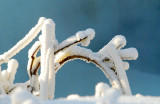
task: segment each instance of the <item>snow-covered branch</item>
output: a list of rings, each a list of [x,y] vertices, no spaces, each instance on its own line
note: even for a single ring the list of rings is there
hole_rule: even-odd
[[[41,30],[41,28],[43,24],[43,23],[45,20],[44,16],[43,18],[42,16],[39,20],[37,25],[31,29],[27,35],[21,40],[13,47],[8,51],[4,53],[4,54],[0,56],[0,64],[5,63],[3,62],[8,62],[10,58],[17,54],[18,52],[24,48],[26,47],[24,46],[27,46],[38,34]]]
[[[12,98],[18,99],[12,96],[19,96],[26,93],[26,98],[22,98],[19,102],[13,100],[13,102],[18,103],[25,101],[31,97],[27,97],[29,93],[39,97],[42,100],[54,99],[55,85],[55,76],[57,71],[66,63],[71,60],[78,59],[84,60],[88,63],[92,63],[102,70],[102,71],[109,80],[111,85],[114,89],[110,88],[108,85],[101,83],[96,87],[96,91],[94,99],[102,99],[102,103],[109,103],[113,102],[116,97],[117,100],[120,94],[131,95],[131,92],[127,76],[125,71],[129,68],[129,63],[125,60],[136,60],[138,56],[138,51],[134,48],[121,49],[126,45],[126,40],[124,36],[118,35],[113,38],[110,42],[97,52],[92,52],[92,50],[76,45],[80,44],[83,46],[88,46],[90,42],[95,36],[95,31],[91,28],[81,31],[77,32],[75,35],[68,38],[59,44],[55,34],[55,22],[51,19],[40,18],[39,22],[35,27],[31,29],[29,33],[12,48],[0,56],[0,64],[7,63],[8,61],[8,69],[1,72],[0,68],[0,94],[3,95],[7,94],[11,94]],[[35,42],[28,52],[28,62],[27,69],[29,77],[29,81],[22,83],[13,83],[18,66],[18,62],[14,59],[10,59],[27,45],[37,36],[40,31],[42,31],[42,35],[39,36],[39,40]],[[17,87],[20,87],[24,89],[28,90],[28,92],[23,92],[20,88],[15,92],[14,92]],[[79,96],[75,96],[71,95],[66,99],[79,98]],[[40,50],[40,56],[37,56],[37,54]],[[40,75],[37,73],[40,68]],[[107,98],[107,101],[103,99],[106,98]],[[13,94],[17,92],[19,94]],[[32,100],[36,100],[31,98]],[[113,90],[107,90],[111,89]]]

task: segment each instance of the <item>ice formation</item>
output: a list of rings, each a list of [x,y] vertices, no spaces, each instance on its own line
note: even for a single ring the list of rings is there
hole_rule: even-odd
[[[58,70],[67,62],[71,60],[78,59],[84,60],[84,61],[93,63],[94,64],[101,69],[109,80],[111,85],[115,90],[107,90],[110,86],[100,83],[96,88],[96,92],[95,96],[100,97],[111,96],[107,94],[113,94],[117,92],[123,95],[132,95],[130,88],[127,76],[125,71],[129,68],[129,63],[125,60],[136,60],[138,56],[138,52],[137,52],[136,48],[121,49],[126,45],[126,40],[124,36],[120,35],[115,36],[107,45],[97,52],[91,52],[93,51],[84,47],[77,46],[79,43],[83,46],[88,46],[95,35],[95,31],[91,28],[81,31],[77,32],[74,36],[72,36],[60,43],[59,44],[57,40],[55,34],[55,24],[53,20],[42,17],[38,22],[38,23],[35,27],[31,29],[29,33],[12,48],[8,51],[1,55],[0,56],[0,64],[8,63],[8,69],[6,70],[0,71],[0,95],[10,94],[10,93],[14,92],[17,87],[20,87],[25,89],[32,94],[43,100],[54,99],[55,83],[55,75]],[[28,53],[28,59],[29,57],[27,68],[29,77],[29,81],[19,84],[13,84],[15,74],[18,67],[18,62],[14,59],[10,59],[15,55],[22,49],[26,46],[37,36],[40,31],[42,31],[42,35],[39,36],[39,40],[36,41],[30,49]],[[76,94],[68,97],[68,99],[73,99],[80,98]],[[40,56],[36,56],[38,51],[40,51]],[[27,96],[21,99],[29,99]],[[33,103],[32,100],[27,100],[28,102]],[[40,75],[37,73],[40,68]],[[22,95],[20,93],[14,96]],[[18,93],[19,89],[17,92]]]

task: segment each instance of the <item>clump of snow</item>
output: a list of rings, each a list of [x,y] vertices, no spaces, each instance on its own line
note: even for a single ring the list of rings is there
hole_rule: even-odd
[[[84,37],[88,37],[85,39],[86,40],[81,43],[83,47],[84,46],[88,46],[90,44],[90,40],[92,40],[93,39],[95,35],[95,31],[92,29],[90,28],[84,31],[80,31],[76,33],[77,40],[83,39]]]
[[[117,49],[119,49],[123,48],[126,44],[126,38],[125,37],[121,35],[118,35],[116,36],[111,40],[109,44],[114,44],[115,45]]]
[[[78,99],[80,96],[77,94],[72,94],[70,95],[69,96],[68,94],[67,99],[71,100]]]
[[[123,60],[123,64],[124,70],[128,70],[129,68],[129,63],[128,62],[124,62]]]
[[[136,60],[138,57],[138,52],[136,48],[130,48],[126,49],[122,49],[119,51],[118,52],[122,59],[127,60]]]
[[[96,90],[95,94],[95,97],[101,97],[105,96],[106,92],[109,88],[109,85],[101,82],[102,83],[98,83],[96,86],[95,92]]]
[[[16,90],[14,90],[11,94],[12,104],[23,104],[21,103],[26,104],[28,104],[26,103],[31,104],[40,104],[40,101],[32,95],[27,91],[22,88],[18,87],[20,88],[16,88]]]

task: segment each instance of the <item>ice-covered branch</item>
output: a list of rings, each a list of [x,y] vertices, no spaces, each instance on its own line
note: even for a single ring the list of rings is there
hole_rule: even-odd
[[[95,31],[92,29],[90,28],[84,31],[80,31],[76,33],[76,35],[69,38],[65,40],[57,46],[55,50],[55,54],[56,54],[61,51],[63,51],[63,50],[68,48],[74,45],[76,45],[80,43],[84,46],[88,46],[90,42],[90,40],[92,40],[93,39],[95,35]]]
[[[121,90],[122,88],[122,92],[125,94],[131,94],[131,93],[127,78],[124,74],[125,72],[129,67],[129,64],[130,63],[121,61],[122,60],[129,60],[134,59],[134,60],[138,57],[138,53],[136,49],[134,48],[122,49],[121,51],[121,48],[125,46],[126,42],[125,38],[123,36],[117,35],[119,36],[114,37],[110,42],[97,53],[95,53],[88,49],[77,46],[73,46],[56,54],[55,59],[56,62],[60,63],[60,67],[56,69],[56,71],[63,66],[63,64],[71,60],[76,59],[80,59],[88,61],[86,62],[91,62],[93,63],[100,68],[109,79],[112,86],[116,88]],[[120,60],[122,64],[118,64],[115,58],[116,57],[118,57],[119,57],[118,63]],[[121,71],[117,71],[117,67],[121,67]],[[115,51],[111,51],[111,50],[115,45]],[[114,44],[114,46],[113,46],[109,46],[112,44]],[[115,54],[116,51],[117,56]],[[119,77],[120,75],[121,77],[121,78]],[[123,72],[122,74],[120,73]]]
[[[8,60],[15,55],[26,46],[34,39],[41,30],[41,26],[42,26],[45,19],[46,18],[41,17],[39,20],[37,25],[29,31],[29,33],[21,40],[13,47],[8,51],[4,53],[4,54],[0,56],[0,64],[10,61]]]
[[[40,66],[40,57],[37,58],[36,56],[38,51],[39,51],[41,45],[39,41],[36,41],[29,51],[28,54],[28,58],[29,58],[27,67],[28,73],[30,80],[30,87],[29,85],[30,89],[30,92],[33,93],[33,91],[38,91],[39,89],[39,85],[38,74],[38,70]]]
[[[41,66],[40,83],[40,95],[42,99],[48,99],[48,95],[49,96],[51,100],[54,96],[55,81],[54,66],[54,49],[52,48],[54,48],[56,44],[55,43],[56,40],[55,35],[55,24],[51,19],[47,19],[44,23],[43,27],[42,28],[42,35],[40,39],[41,45]],[[50,59],[49,57],[53,58],[53,59]],[[48,55],[47,53],[48,51]],[[47,58],[48,56],[48,60]],[[47,93],[46,91],[47,89]],[[50,91],[52,92],[49,92]]]
[[[128,81],[128,79],[125,72],[122,60],[118,54],[118,52],[116,50],[116,46],[111,44],[112,45],[108,46],[108,52],[111,56],[114,62],[115,66],[115,71],[116,71],[120,82],[123,89],[124,94],[131,95],[131,92],[130,87]]]
[[[136,49],[132,48],[122,49],[126,44],[126,40],[124,36],[118,35],[113,38],[110,42],[97,52],[92,52],[92,50],[82,47],[76,45],[80,44],[83,46],[88,46],[90,42],[95,36],[95,31],[90,28],[83,31],[78,31],[75,35],[70,37],[59,44],[56,38],[55,33],[55,23],[50,19],[40,18],[38,24],[21,40],[12,48],[7,52],[0,56],[0,64],[8,62],[8,69],[1,72],[0,68],[0,94],[4,94],[3,95],[12,93],[19,86],[23,87],[23,88],[28,90],[32,95],[39,96],[43,100],[52,99],[54,98],[55,84],[55,73],[66,63],[71,60],[78,59],[84,60],[88,63],[92,63],[102,70],[105,75],[109,80],[112,87],[117,89],[112,90],[108,90],[110,87],[102,83],[97,85],[94,99],[99,97],[103,99],[102,103],[106,103],[105,97],[109,98],[107,104],[113,102],[113,98],[114,94],[116,94],[117,90],[122,94],[130,95],[131,93],[130,87],[128,81],[127,76],[125,71],[129,68],[129,63],[125,60],[134,60],[138,58],[138,53]],[[18,62],[15,60],[10,60],[10,58],[17,54],[22,49],[32,41],[38,34],[42,29],[42,35],[40,35],[39,40],[35,42],[31,48],[28,53],[28,58],[29,58],[27,67],[28,73],[30,80],[24,83],[19,83],[13,84],[15,77],[16,71],[18,67]],[[80,97],[76,95],[72,95],[66,99],[73,99]],[[41,65],[40,75],[37,73]],[[36,55],[40,49],[40,56]],[[27,102],[25,98],[21,98],[23,99]],[[21,103],[21,101],[17,103]],[[13,95],[15,94],[10,94]]]
[[[109,78],[109,80],[112,86],[120,90],[121,92],[121,86],[116,75],[113,70],[108,67],[108,64],[106,64],[100,60],[99,55],[100,54],[95,53],[94,54],[91,50],[77,46],[74,46],[65,51],[60,53],[55,56],[55,61],[60,63],[60,66],[56,71],[62,66],[63,66],[63,64],[71,60],[76,59],[80,59],[84,60],[88,62],[92,62],[93,63],[103,71],[107,78]]]

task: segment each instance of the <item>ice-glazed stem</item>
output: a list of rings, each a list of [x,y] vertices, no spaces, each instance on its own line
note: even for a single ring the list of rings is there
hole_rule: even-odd
[[[90,42],[90,40],[92,40],[93,39],[95,35],[95,31],[93,29],[89,28],[90,29],[85,29],[87,30],[77,32],[75,36],[72,36],[65,40],[57,46],[55,50],[55,54],[56,54],[61,51],[63,51],[63,50],[68,48],[74,45],[76,45],[80,43],[84,46],[88,46]]]
[[[55,61],[58,62],[59,62],[60,66],[60,67],[59,66],[57,70],[56,68],[56,72],[57,72],[59,68],[60,68],[67,62],[71,60],[78,59],[84,60],[88,62],[92,62],[93,63],[102,70],[108,79],[109,79],[110,83],[112,86],[113,87],[119,90],[119,91],[123,91],[121,84],[120,84],[117,76],[113,70],[109,68],[107,64],[101,60],[99,55],[95,53],[88,49],[77,46],[72,46],[74,47],[70,48],[67,50],[61,53],[65,53],[63,54],[60,53],[55,56]]]
[[[117,47],[115,48],[119,50],[122,48],[126,45],[126,41],[127,42],[125,37],[121,35],[117,35],[107,44],[113,44]]]
[[[40,61],[36,59],[40,59],[41,58],[36,58],[37,53],[39,50],[41,45],[40,41],[36,41],[28,52],[28,59],[29,57],[27,68],[28,74],[31,79],[31,77],[33,73],[34,68],[35,69],[37,65],[35,64],[38,63],[34,61]]]
[[[138,57],[138,52],[136,48],[128,48],[126,49],[122,49],[118,51],[119,56],[120,54],[121,59],[126,60],[136,60]]]
[[[124,94],[129,95],[131,95],[131,92],[130,87],[128,81],[128,79],[126,73],[124,69],[122,60],[119,55],[117,51],[116,46],[113,44],[109,44],[108,47],[108,52],[109,54],[112,58],[114,62],[116,69],[117,74],[120,82],[124,91],[123,90]]]
[[[43,100],[47,100],[48,99],[49,89],[48,90],[49,86],[49,67],[51,66],[49,66],[51,58],[50,55],[51,57],[50,53],[51,55],[51,48],[49,48],[47,52],[46,59],[46,65],[44,75],[42,80],[41,78],[40,87],[40,96]]]
[[[49,84],[54,77],[51,76],[51,75],[55,73],[50,74],[50,75],[50,77],[48,73],[51,71],[52,72],[53,72],[53,68],[51,64],[51,67],[47,66],[50,65],[49,62],[51,60],[45,58],[50,57],[45,55],[47,55],[47,53],[48,49],[52,47],[52,49],[49,50],[52,51],[53,51],[53,42],[56,40],[55,37],[55,26],[54,22],[50,19],[47,19],[44,23],[44,24],[42,28],[42,35],[40,39],[41,45],[41,67],[40,82],[40,97],[45,100],[46,99],[48,99],[48,89],[49,87],[50,89]],[[51,57],[53,58],[54,54],[53,56],[53,53]],[[47,88],[47,92],[44,91],[46,91],[45,89]],[[43,77],[49,77],[47,78],[43,79],[45,78]],[[52,63],[53,65],[54,67],[54,63]],[[47,95],[45,94],[43,93],[47,93]],[[52,88],[54,85],[52,86],[51,84]]]
[[[54,98],[55,86],[55,69],[54,65],[55,67],[54,60],[54,49],[52,45],[50,48],[50,54],[49,67],[49,84],[48,97],[49,99],[53,99]]]
[[[50,29],[49,33],[50,31],[51,38],[49,50],[50,52],[49,56],[50,54],[49,65],[49,84],[48,93],[48,97],[49,99],[53,99],[54,98],[55,84],[55,64],[54,60],[55,58],[54,53],[54,49],[57,45],[58,42],[57,41],[55,35],[55,25],[54,21],[50,20],[49,19],[50,26],[49,30]]]
[[[40,39],[41,45],[41,73],[42,77],[45,70],[45,66],[46,62],[45,63],[47,51],[49,47],[53,40],[53,35],[52,37],[51,31],[53,31],[52,28],[51,24],[48,22],[51,21],[47,19],[44,23],[43,27],[42,28],[42,35]]]
[[[4,53],[4,54],[0,56],[0,64],[10,61],[8,60],[15,55],[26,46],[36,37],[41,30],[41,26],[42,26],[45,19],[44,17],[41,17],[39,20],[37,25],[29,31],[29,33],[21,40],[13,47],[8,51]]]
[[[28,74],[30,79],[30,83],[29,90],[31,93],[34,93],[34,91],[38,91],[39,89],[39,85],[38,74],[38,70],[40,66],[40,57],[37,58],[36,56],[39,50],[41,45],[40,41],[36,41],[28,52],[28,59],[29,57],[27,68]]]

